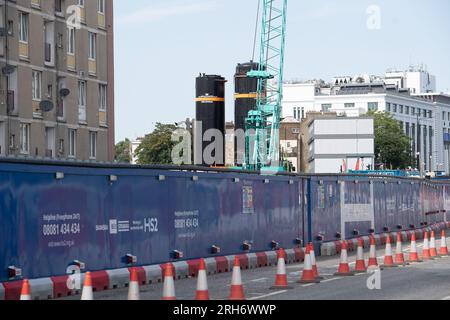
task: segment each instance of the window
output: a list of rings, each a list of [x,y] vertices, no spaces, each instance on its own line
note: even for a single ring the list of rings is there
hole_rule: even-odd
[[[67,31],[68,40],[67,49],[68,47],[67,52],[70,54],[75,54],[75,47],[76,43],[75,38],[75,28],[68,28]]]
[[[90,132],[89,135],[90,153],[90,157],[91,159],[95,159],[96,158],[97,146],[97,132]]]
[[[106,111],[107,107],[107,86],[105,85],[100,84],[99,87],[99,110],[104,111]]]
[[[408,115],[410,114],[410,107],[409,106],[405,106],[405,114]]]
[[[32,73],[32,99],[36,101],[41,101],[42,83],[42,72],[33,70]]]
[[[79,92],[78,101],[78,105],[81,106],[86,106],[86,82],[84,81],[79,81],[78,86]]]
[[[74,129],[69,129],[68,134],[69,148],[68,152],[69,152],[68,156],[71,157],[75,157],[76,155],[76,143],[77,131]]]
[[[96,34],[91,32],[89,32],[89,59],[94,60],[96,59]]]
[[[12,20],[8,20],[8,22],[7,31],[9,36],[13,36],[14,34],[14,21]]]
[[[416,108],[415,107],[411,107],[411,115],[416,115]]]
[[[105,0],[98,0],[98,13],[105,14]]]
[[[355,103],[345,103],[344,106],[346,108],[354,108],[355,107]]]
[[[53,85],[49,84],[47,87],[47,98],[48,100],[52,100],[53,98]]]
[[[393,107],[392,110],[394,113],[397,113],[397,104],[393,104],[392,107]]]
[[[78,6],[83,7],[84,7],[85,3],[85,1],[83,0],[77,0],[77,2]]]
[[[28,43],[29,31],[29,15],[26,13],[20,12],[19,15],[19,41],[26,43]]]
[[[294,118],[298,120],[304,118],[304,108],[296,107],[294,107]]]
[[[403,105],[399,105],[399,113],[403,114],[404,109]]]
[[[371,111],[378,111],[378,102],[369,102],[368,105],[368,110]]]
[[[292,131],[293,134],[299,134],[300,133],[300,129],[298,128],[293,128]]]
[[[322,110],[322,112],[329,112],[332,107],[332,104],[322,104],[321,108]]]
[[[391,104],[390,103],[386,103],[386,110],[389,112],[391,112]]]
[[[55,12],[60,13],[62,13],[63,1],[64,0],[55,0]]]
[[[86,112],[86,101],[87,97],[86,88],[86,82],[84,81],[79,81],[78,85],[79,93],[78,101],[79,107],[79,121],[84,123],[87,119]]]
[[[30,124],[22,123],[20,125],[20,153],[23,154],[29,154],[30,148]]]
[[[430,119],[433,118],[433,111],[429,110],[431,111],[428,111],[428,116]]]

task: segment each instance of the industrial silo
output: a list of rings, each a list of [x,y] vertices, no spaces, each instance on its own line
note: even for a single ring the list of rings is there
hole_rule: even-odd
[[[248,116],[249,111],[256,109],[257,86],[258,82],[256,78],[248,78],[247,73],[252,70],[258,70],[258,63],[252,62],[246,62],[248,63],[238,64],[236,68],[235,79],[235,130],[245,130],[245,120]],[[238,143],[239,136],[235,136],[235,164],[237,165],[242,164],[244,159],[245,149],[242,143]]]
[[[225,85],[226,81],[224,77],[217,75],[212,75],[200,74],[196,81],[196,127],[201,123],[201,130],[196,129],[196,134],[201,134],[202,139],[196,136],[196,148],[201,148],[201,154],[199,150],[195,150],[196,156],[196,164],[219,166],[223,166],[225,162],[224,160],[225,148]],[[220,157],[216,152],[209,153],[214,157],[218,157],[214,163],[208,163],[204,157],[199,158],[198,155],[203,155],[206,148],[211,145],[212,141],[204,141],[205,133],[211,129],[217,129],[221,134],[222,141],[216,145],[222,153]],[[197,144],[199,141],[203,141],[201,143]]]

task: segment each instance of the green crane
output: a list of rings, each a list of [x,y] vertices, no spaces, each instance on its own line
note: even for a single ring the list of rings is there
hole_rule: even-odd
[[[262,9],[260,31],[260,53],[258,70],[251,70],[246,76],[258,79],[256,110],[251,110],[246,119],[245,163],[244,168],[251,170],[258,170],[275,173],[284,170],[280,164],[280,150],[279,133],[281,117],[281,106],[283,94],[283,80],[284,58],[287,10],[287,0],[261,0]]]

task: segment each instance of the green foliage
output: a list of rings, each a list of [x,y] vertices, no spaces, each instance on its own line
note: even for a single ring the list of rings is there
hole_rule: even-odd
[[[405,169],[412,164],[411,143],[410,139],[403,131],[398,121],[394,119],[390,113],[384,112],[374,112],[372,111],[367,114],[374,118],[375,139],[375,155],[377,159],[377,163],[382,163],[386,165],[386,168],[399,169]]]
[[[130,163],[131,161],[130,148],[130,141],[127,137],[124,141],[120,141],[120,142],[116,144],[115,149],[116,153],[115,157],[115,161],[119,163]]]
[[[178,128],[174,125],[157,123],[154,131],[146,136],[136,151],[136,155],[138,159],[137,163],[143,165],[148,164],[172,164],[171,152],[176,143],[171,141],[172,133]]]

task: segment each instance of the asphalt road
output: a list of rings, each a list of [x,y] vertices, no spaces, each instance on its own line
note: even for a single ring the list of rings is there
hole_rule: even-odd
[[[287,265],[288,280],[294,289],[288,290],[269,290],[274,283],[276,267],[269,267],[242,271],[242,277],[247,300],[386,300],[450,300],[450,258],[441,258],[431,261],[396,268],[380,270],[380,283],[381,289],[370,290],[367,285],[369,277],[374,278],[374,274],[362,274],[349,277],[337,277],[333,275],[337,270],[339,262],[339,257],[317,257],[319,272],[324,278],[319,284],[302,285],[295,282],[301,277],[303,264]],[[227,300],[230,291],[231,273],[208,276],[208,282],[211,300]],[[197,280],[193,278],[180,280],[175,282],[176,297],[180,300],[194,300]],[[98,300],[127,300],[128,289],[117,289],[94,293],[94,298]],[[141,300],[160,300],[162,292],[162,284],[154,284],[141,287]],[[380,265],[383,261],[384,250],[377,250]],[[348,255],[350,262],[354,261],[357,254],[353,253]],[[81,298],[78,296],[63,298],[71,300]],[[421,254],[422,243],[418,243],[418,250]],[[404,246],[405,254],[409,250],[409,246]],[[365,252],[365,259],[369,254]],[[438,247],[441,241],[437,241]],[[395,244],[393,249],[395,254]]]

